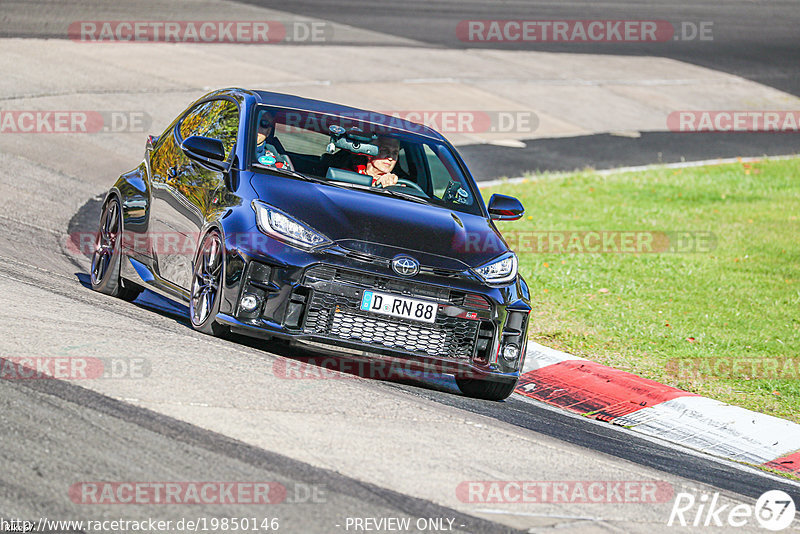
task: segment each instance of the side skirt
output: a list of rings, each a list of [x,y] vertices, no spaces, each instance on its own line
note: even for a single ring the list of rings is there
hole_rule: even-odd
[[[190,292],[160,277],[156,274],[147,266],[144,263],[124,255],[121,267],[121,274],[123,278],[128,279],[166,298],[175,299],[188,303],[190,299]]]

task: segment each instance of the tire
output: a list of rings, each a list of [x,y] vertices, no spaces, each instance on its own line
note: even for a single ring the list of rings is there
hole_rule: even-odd
[[[228,327],[215,321],[220,307],[224,268],[224,253],[222,249],[222,242],[219,232],[211,229],[204,237],[201,242],[193,264],[189,310],[192,327],[196,330],[217,337],[224,337],[229,331]]]
[[[120,204],[117,196],[112,196],[104,205],[101,213],[99,229],[97,233],[90,271],[91,287],[96,291],[128,301],[133,301],[141,293],[142,288],[129,282],[124,282],[120,277],[120,267],[122,259],[121,246],[122,225]]]
[[[502,382],[469,378],[460,378],[456,377],[456,381],[459,388],[463,394],[469,397],[494,401],[499,401],[508,398],[513,392],[517,384],[517,380],[510,382]]]

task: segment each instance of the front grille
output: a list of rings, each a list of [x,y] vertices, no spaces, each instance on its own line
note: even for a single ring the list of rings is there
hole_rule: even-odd
[[[371,264],[384,266],[388,267],[390,264],[390,260],[382,258],[372,255],[360,252],[352,251],[348,251],[345,255],[349,258],[358,261]]]
[[[446,288],[440,288],[398,279],[329,266],[318,266],[310,268],[306,275],[306,279],[312,279],[340,283],[405,295],[414,296],[450,303],[451,299],[451,291]]]
[[[334,314],[330,328],[329,335],[345,339],[353,339],[364,342],[402,349],[413,352],[422,352],[437,356],[447,355],[446,344],[446,335],[442,332],[432,328],[399,323],[394,323],[375,318],[341,312]]]
[[[483,295],[471,294],[464,294],[462,304],[468,306],[482,309],[488,311],[492,308],[490,304]]]
[[[438,268],[426,267],[420,267],[420,273],[428,273],[432,274],[436,276],[445,277],[457,277],[461,276],[461,271],[457,270],[449,269]]]
[[[312,291],[303,328],[306,333],[399,349],[414,353],[461,360],[470,360],[473,356],[480,321],[447,316],[439,310],[435,322],[431,324],[384,316],[362,311],[360,304],[361,288],[368,288],[440,301],[442,305],[463,306],[464,293],[363,273],[358,273],[340,268],[324,266],[310,269],[306,275],[306,282],[322,280],[329,283]]]

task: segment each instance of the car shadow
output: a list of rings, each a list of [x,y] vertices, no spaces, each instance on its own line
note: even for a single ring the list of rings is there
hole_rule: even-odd
[[[154,311],[163,316],[168,317],[185,326],[191,328],[189,321],[189,313],[188,306],[164,297],[145,288],[140,295],[131,303],[137,307],[149,311]],[[84,272],[76,272],[75,275],[81,285],[90,290],[92,289],[90,275]]]
[[[265,341],[247,336],[231,334],[229,339],[243,345],[258,349],[267,350],[286,359],[273,362],[273,374],[280,379],[305,381],[362,379],[379,381],[418,387],[456,394],[461,394],[453,375],[429,370],[415,363],[388,358],[374,353],[361,352],[357,355],[344,355],[335,349],[321,346],[308,347],[303,344],[295,344],[280,340]]]
[[[461,394],[453,375],[429,370],[408,362],[388,359],[376,354],[344,355],[325,347],[312,348],[278,339],[268,340],[232,333],[225,338],[235,343],[285,358],[273,361],[273,374],[280,379],[304,381],[362,379],[380,381],[419,387],[455,394]],[[170,318],[191,329],[188,306],[146,289],[131,303],[140,308]],[[83,287],[92,290],[89,273],[76,272],[75,276]]]

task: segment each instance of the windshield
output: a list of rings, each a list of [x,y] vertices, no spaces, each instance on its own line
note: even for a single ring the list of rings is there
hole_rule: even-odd
[[[477,192],[462,172],[450,148],[439,141],[393,128],[388,125],[364,121],[366,113],[362,113],[360,118],[325,114],[273,107],[259,106],[255,114],[254,134],[250,146],[254,172],[289,171],[329,183],[439,206],[472,214],[481,214]]]

